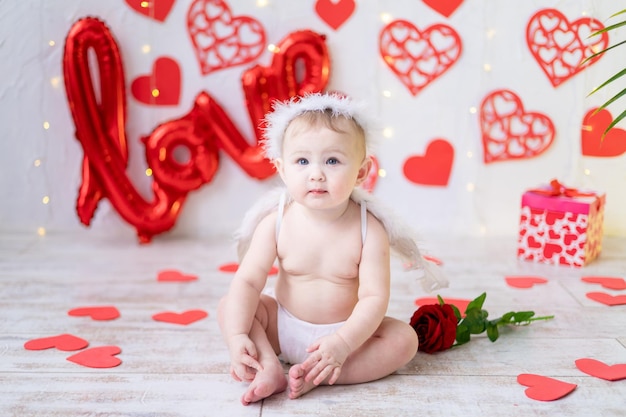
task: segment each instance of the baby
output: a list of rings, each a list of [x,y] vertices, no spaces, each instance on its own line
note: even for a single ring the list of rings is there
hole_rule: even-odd
[[[244,219],[240,244],[240,263],[227,295],[219,303],[218,320],[230,353],[231,375],[235,380],[251,382],[240,401],[246,406],[289,388],[289,398],[297,398],[320,385],[353,384],[376,380],[394,372],[409,362],[417,352],[418,340],[414,330],[407,323],[385,316],[390,296],[390,252],[395,249],[412,268],[428,267],[403,226],[398,227],[369,195],[357,189],[367,178],[372,165],[370,155],[370,134],[361,106],[348,97],[329,94],[312,94],[277,105],[266,118],[265,149],[286,187],[279,200],[273,196],[258,204]],[[279,272],[271,295],[265,288],[269,271],[277,260]],[[430,289],[446,284],[439,277],[427,277]],[[285,379],[281,361],[292,365]]]

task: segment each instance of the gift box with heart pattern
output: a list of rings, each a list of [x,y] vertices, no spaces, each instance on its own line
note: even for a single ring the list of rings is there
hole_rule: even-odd
[[[573,189],[565,189],[570,192],[555,195],[538,189],[525,191],[522,197],[518,244],[518,259],[558,265],[567,265],[577,267],[582,267],[590,262],[600,254],[602,242],[604,207],[606,199],[605,194],[589,193],[580,193]]]

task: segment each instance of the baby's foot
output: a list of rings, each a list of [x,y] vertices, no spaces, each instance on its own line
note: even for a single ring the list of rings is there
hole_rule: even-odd
[[[254,379],[250,384],[246,393],[242,396],[241,401],[244,406],[259,401],[272,395],[284,391],[287,387],[287,381],[285,378],[282,367],[280,366],[276,368],[266,368],[262,371],[257,373]]]
[[[301,364],[296,364],[291,367],[289,371],[289,386],[290,390],[289,394],[289,398],[294,399],[299,397],[305,394],[315,388],[317,386],[311,381],[306,381],[305,378],[306,374]]]

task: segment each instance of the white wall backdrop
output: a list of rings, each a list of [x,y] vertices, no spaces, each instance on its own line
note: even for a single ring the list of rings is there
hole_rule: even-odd
[[[76,200],[81,180],[83,149],[76,137],[62,73],[65,38],[73,24],[87,15],[104,20],[119,45],[126,85],[126,128],[129,156],[126,174],[147,201],[152,199],[152,177],[146,175],[145,146],[139,138],[150,134],[159,124],[188,114],[198,93],[205,90],[218,101],[249,143],[256,141],[241,85],[242,72],[254,65],[269,66],[273,53],[267,48],[249,63],[202,73],[188,32],[187,13],[198,1],[229,8],[234,19],[247,15],[262,24],[268,44],[277,44],[295,31],[306,29],[325,35],[330,58],[330,78],[328,88],[368,101],[381,129],[377,157],[382,170],[373,192],[383,198],[426,237],[439,234],[472,235],[516,235],[522,191],[558,178],[567,185],[606,192],[605,234],[626,236],[626,134],[623,122],[611,140],[622,142],[620,155],[602,157],[582,155],[581,136],[584,115],[619,90],[617,86],[587,97],[594,87],[624,66],[624,51],[607,55],[554,88],[527,44],[526,33],[531,18],[545,9],[558,9],[569,28],[553,34],[564,50],[573,37],[586,34],[578,19],[593,18],[608,26],[608,17],[626,5],[612,0],[450,0],[438,2],[417,0],[357,0],[354,12],[335,30],[315,9],[324,0],[150,0],[143,5],[170,9],[161,21],[138,12],[142,2],[130,0],[0,0],[0,231],[36,232],[42,228],[48,233],[71,232],[124,235],[134,240],[135,228],[123,220],[107,199],[101,202],[88,229],[80,223],[76,211]],[[250,204],[276,182],[277,178],[258,180],[250,177],[222,151],[218,170],[212,181],[189,193],[170,235],[224,236],[232,233]],[[423,34],[440,23],[453,29],[462,41],[462,54],[447,70],[414,95],[383,60],[378,39],[384,27],[397,20],[407,21]],[[525,114],[542,113],[552,121],[556,135],[547,150],[534,157],[485,163],[480,121],[482,100],[495,90],[511,90],[520,98]],[[151,72],[158,57],[171,57],[181,69],[179,104],[167,105],[144,105],[131,94],[131,82]],[[443,139],[455,149],[448,185],[423,185],[408,180],[402,168],[409,157],[424,155],[428,144],[435,139]],[[448,18],[427,4],[459,5]],[[611,44],[624,38],[623,30],[610,35]],[[583,49],[562,51],[570,61]],[[625,103],[619,103],[610,109],[615,118]],[[326,0],[326,11],[338,2]],[[432,39],[433,46],[443,46],[444,41]]]

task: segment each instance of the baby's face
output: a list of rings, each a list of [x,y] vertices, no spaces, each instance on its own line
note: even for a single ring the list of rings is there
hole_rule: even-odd
[[[300,121],[296,118],[288,128],[283,142],[282,157],[276,161],[277,169],[286,185],[290,194],[296,201],[318,208],[328,208],[340,204],[348,199],[354,188],[366,178],[371,163],[369,159],[365,157],[365,147],[362,135],[358,134],[348,121],[342,122],[339,126],[343,132],[338,132],[319,124],[315,126],[302,126]]]

